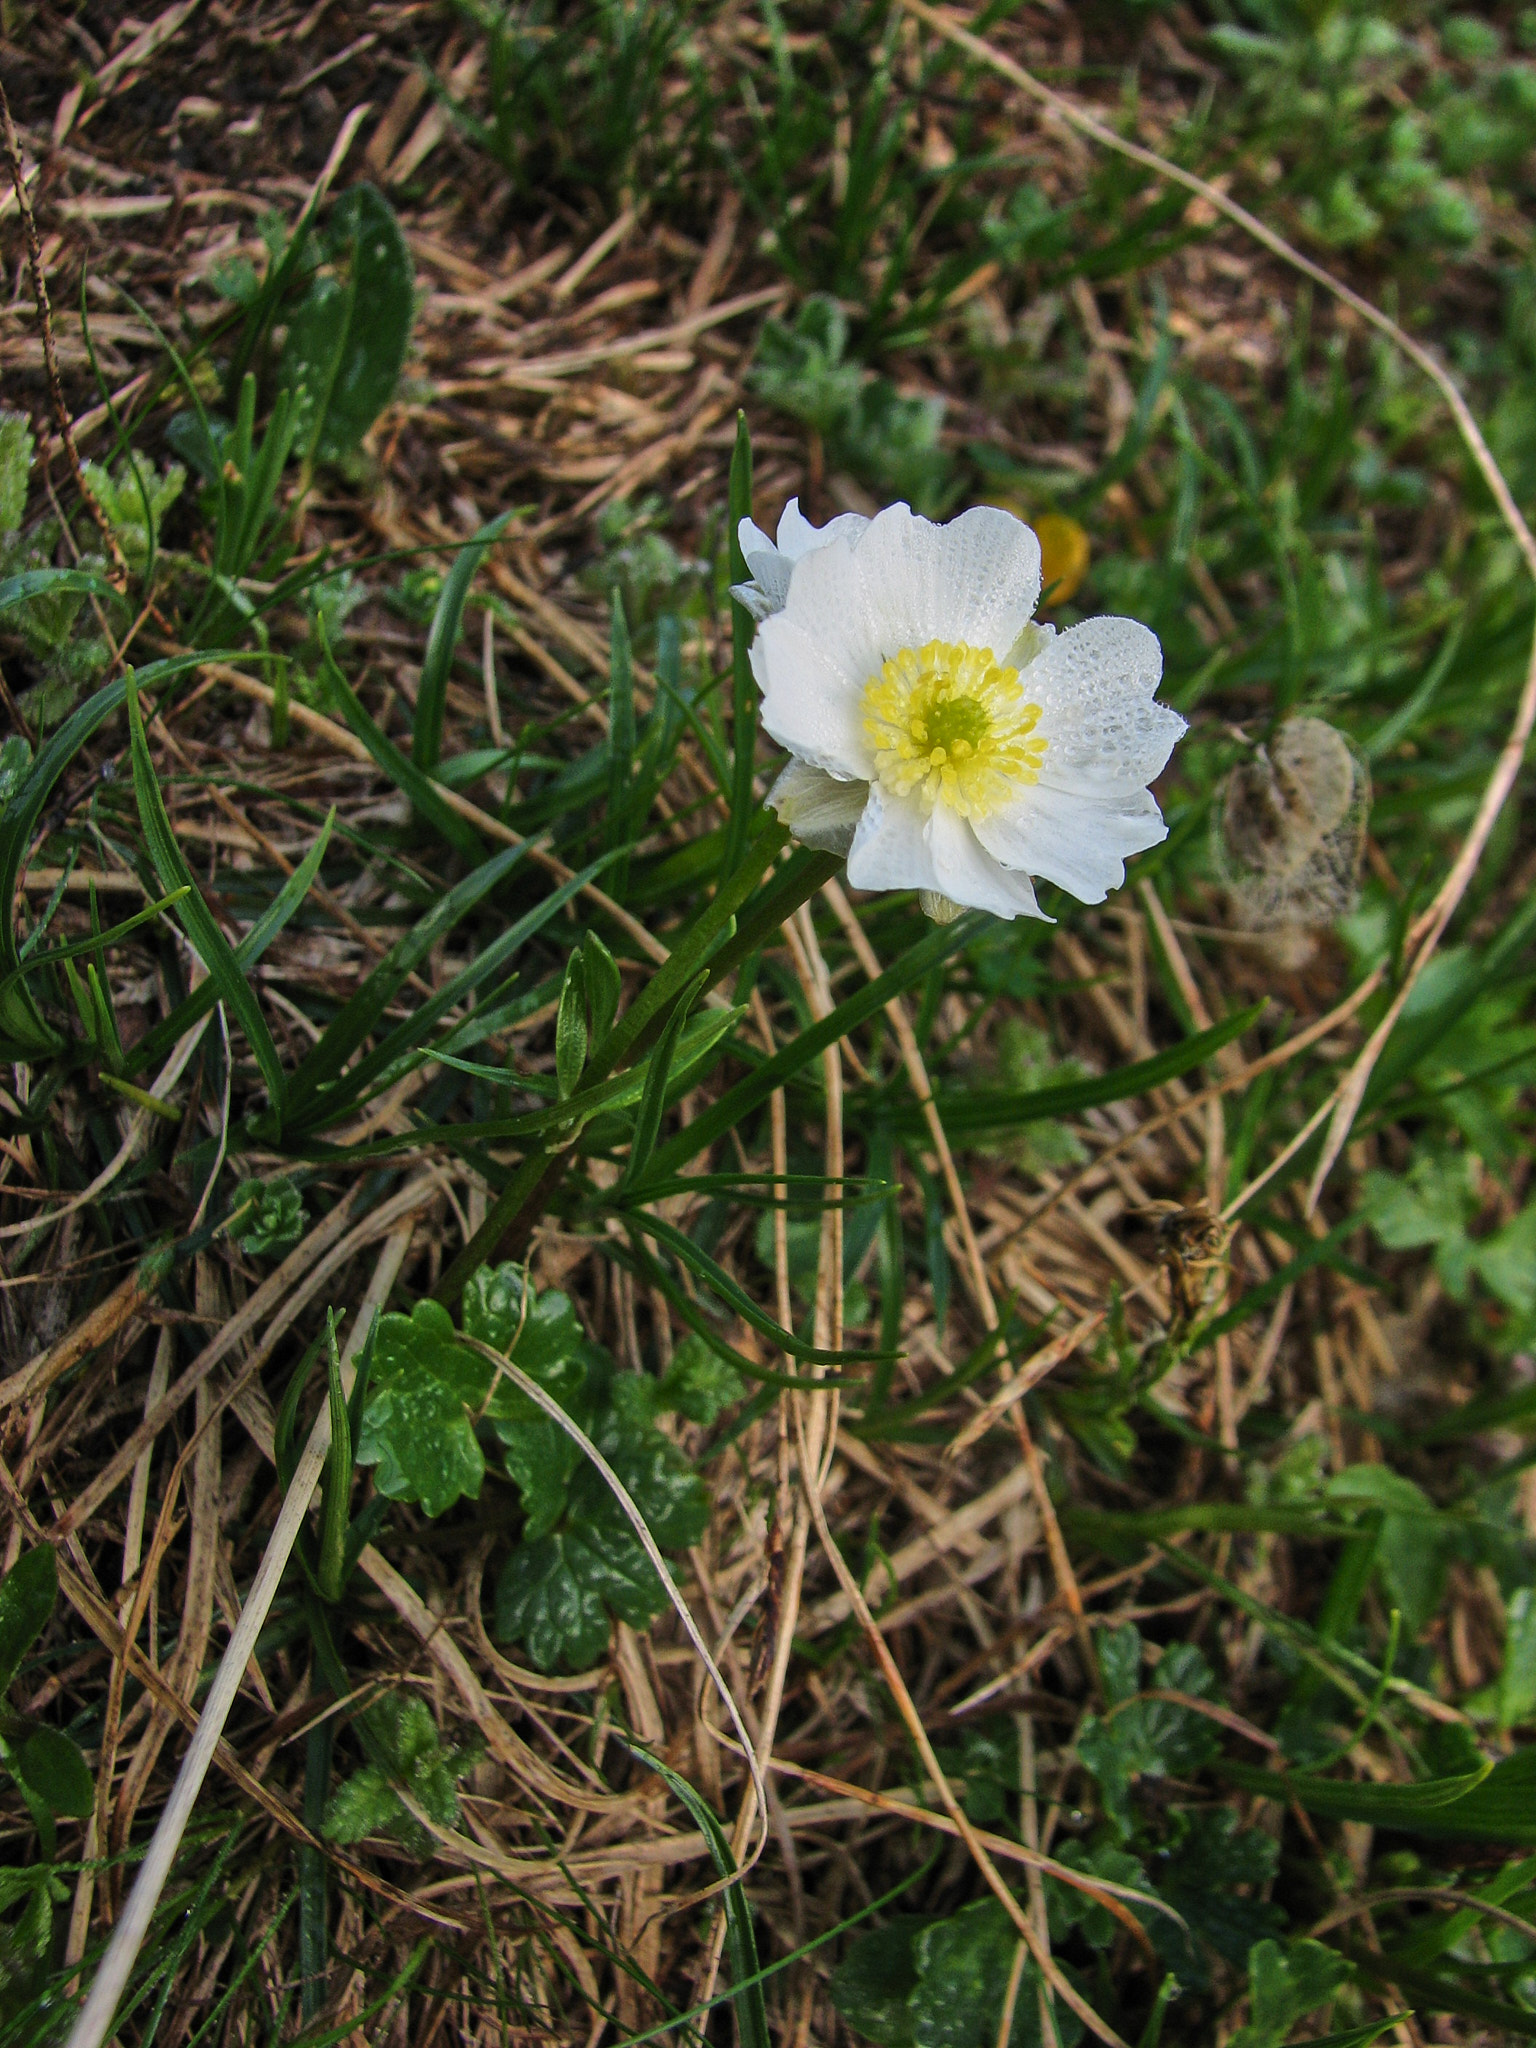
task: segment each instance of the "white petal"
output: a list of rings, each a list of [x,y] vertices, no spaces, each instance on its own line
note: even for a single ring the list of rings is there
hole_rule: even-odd
[[[759,566],[754,569],[754,581],[729,586],[729,593],[748,613],[754,621],[760,623],[782,607],[788,584],[787,564],[782,574],[777,573],[774,562],[764,567],[759,557]]]
[[[839,514],[824,528],[815,528],[800,512],[797,498],[789,499],[781,516],[776,544],[748,517],[738,522],[738,541],[752,581],[730,586],[730,593],[758,623],[784,607],[793,566],[802,556],[840,537],[854,539],[870,522],[860,514]]]
[[[893,796],[877,784],[873,786],[848,859],[848,880],[853,887],[872,890],[914,889],[1007,918],[1041,915],[1028,874],[1011,873],[989,859],[973,835],[969,825],[943,804],[928,815],[918,802]]]
[[[900,503],[880,513],[854,543],[863,617],[882,660],[906,647],[920,647],[933,639],[988,648],[1002,658],[1029,621],[1040,593],[1040,549],[1035,535],[1021,520],[996,508],[978,507],[941,526],[916,516]]]
[[[859,825],[848,860],[847,875],[852,887],[871,890],[918,889],[946,895],[938,876],[925,831],[927,818],[917,801],[895,797],[876,783],[870,787],[869,801]]]
[[[863,728],[862,675],[850,676],[842,650],[828,644],[829,634],[802,623],[792,607],[774,614],[761,622],[751,648],[752,671],[762,693],[762,722],[765,730],[788,751],[843,780],[867,781],[873,774],[873,754]],[[796,579],[823,557],[816,554],[796,569]]]
[[[1168,832],[1152,794],[1141,788],[1123,795],[1077,794],[1048,787],[1043,783],[1022,792],[1016,804],[977,822],[974,829],[981,844],[995,859],[1056,883],[1085,903],[1096,903],[1124,882],[1124,858],[1161,842]]]
[[[792,758],[778,777],[768,797],[768,804],[799,842],[820,850],[847,856],[868,799],[868,785],[860,781],[841,780],[802,760]]]
[[[1151,630],[1130,619],[1103,617],[1088,620],[1049,641],[1021,677],[1021,685],[1044,712],[1038,730],[1048,741],[1041,783],[1061,790],[1102,795],[1129,793],[1150,783],[1162,770],[1186,725],[1182,717],[1152,697],[1162,672],[1161,648]]]
[[[936,806],[928,822],[927,836],[942,895],[965,906],[990,911],[1006,920],[1019,915],[1042,917],[1029,874],[1008,871],[984,850],[968,822],[943,803]]]
[[[780,518],[777,534],[777,548],[792,564],[806,554],[839,538],[854,539],[870,522],[864,515],[850,512],[835,516],[825,527],[817,528],[801,513],[797,495],[787,501]]]

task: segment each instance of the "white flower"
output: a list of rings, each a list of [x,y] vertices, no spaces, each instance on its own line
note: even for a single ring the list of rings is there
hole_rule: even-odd
[[[1061,634],[1030,622],[1040,591],[1040,550],[1035,534],[1012,514],[982,506],[938,526],[895,504],[870,521],[848,514],[817,530],[790,501],[775,544],[744,520],[740,540],[755,581],[735,593],[759,621],[751,652],[765,729],[793,755],[768,798],[783,822],[806,844],[847,855],[849,882],[862,889],[918,889],[931,916],[946,917],[969,905],[1010,918],[1041,915],[1031,877],[1044,877],[1092,904],[1123,882],[1125,857],[1161,842],[1167,829],[1148,787],[1165,765],[1186,723],[1153,696],[1162,673],[1160,644],[1148,628],[1125,618],[1095,617]]]

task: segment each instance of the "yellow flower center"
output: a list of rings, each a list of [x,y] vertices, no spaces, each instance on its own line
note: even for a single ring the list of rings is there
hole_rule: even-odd
[[[1026,701],[1017,670],[998,663],[991,650],[933,640],[920,649],[904,648],[866,681],[863,696],[864,730],[875,751],[875,779],[896,796],[917,795],[928,810],[943,801],[965,818],[982,819],[1011,800],[1021,787],[1036,783],[1048,740],[1034,732],[1043,708]]]

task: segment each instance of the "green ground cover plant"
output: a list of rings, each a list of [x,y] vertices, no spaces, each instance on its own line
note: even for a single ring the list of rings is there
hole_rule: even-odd
[[[0,74],[16,129],[0,231],[15,289],[0,318],[0,1330],[0,2042],[321,2043],[867,2041],[886,2048],[1505,2041],[1536,2035],[1536,1562],[1533,844],[1519,779],[1427,964],[1423,933],[1508,747],[1536,621],[1528,562],[1441,398],[1399,347],[1221,215],[1229,194],[1437,352],[1481,422],[1517,509],[1536,502],[1535,13],[1357,0],[984,8],[961,23],[897,4],[173,7],[153,24],[17,0],[0,14]],[[1157,791],[1170,831],[1102,907],[1041,884],[1045,920],[930,920],[913,890],[863,896],[771,812],[737,524],[799,496],[809,515],[999,504],[1039,527],[1050,625],[1125,614],[1155,631],[1186,735]],[[1008,63],[1211,187],[1196,196],[1016,91]],[[133,1933],[189,1737],[224,1736]],[[1336,1160],[1331,1105],[1385,1022]]]

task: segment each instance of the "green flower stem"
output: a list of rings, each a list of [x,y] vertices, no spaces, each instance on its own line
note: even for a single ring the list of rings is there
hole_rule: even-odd
[[[820,888],[838,864],[831,856],[815,856],[807,865],[790,864],[795,877],[791,885],[769,884],[763,909],[772,909],[772,926],[761,916],[750,917],[742,934],[732,930],[737,911],[744,906],[790,838],[787,830],[765,814],[750,839],[745,857],[703,909],[632,1006],[596,1048],[581,1077],[584,1086],[594,1085],[649,1046],[662,1029],[673,1002],[703,965],[712,987],[732,971],[770,928],[776,928]],[[444,1271],[433,1298],[451,1308],[478,1267],[523,1254],[538,1216],[545,1211],[572,1158],[571,1133],[561,1142],[548,1142],[529,1151],[473,1236]]]

